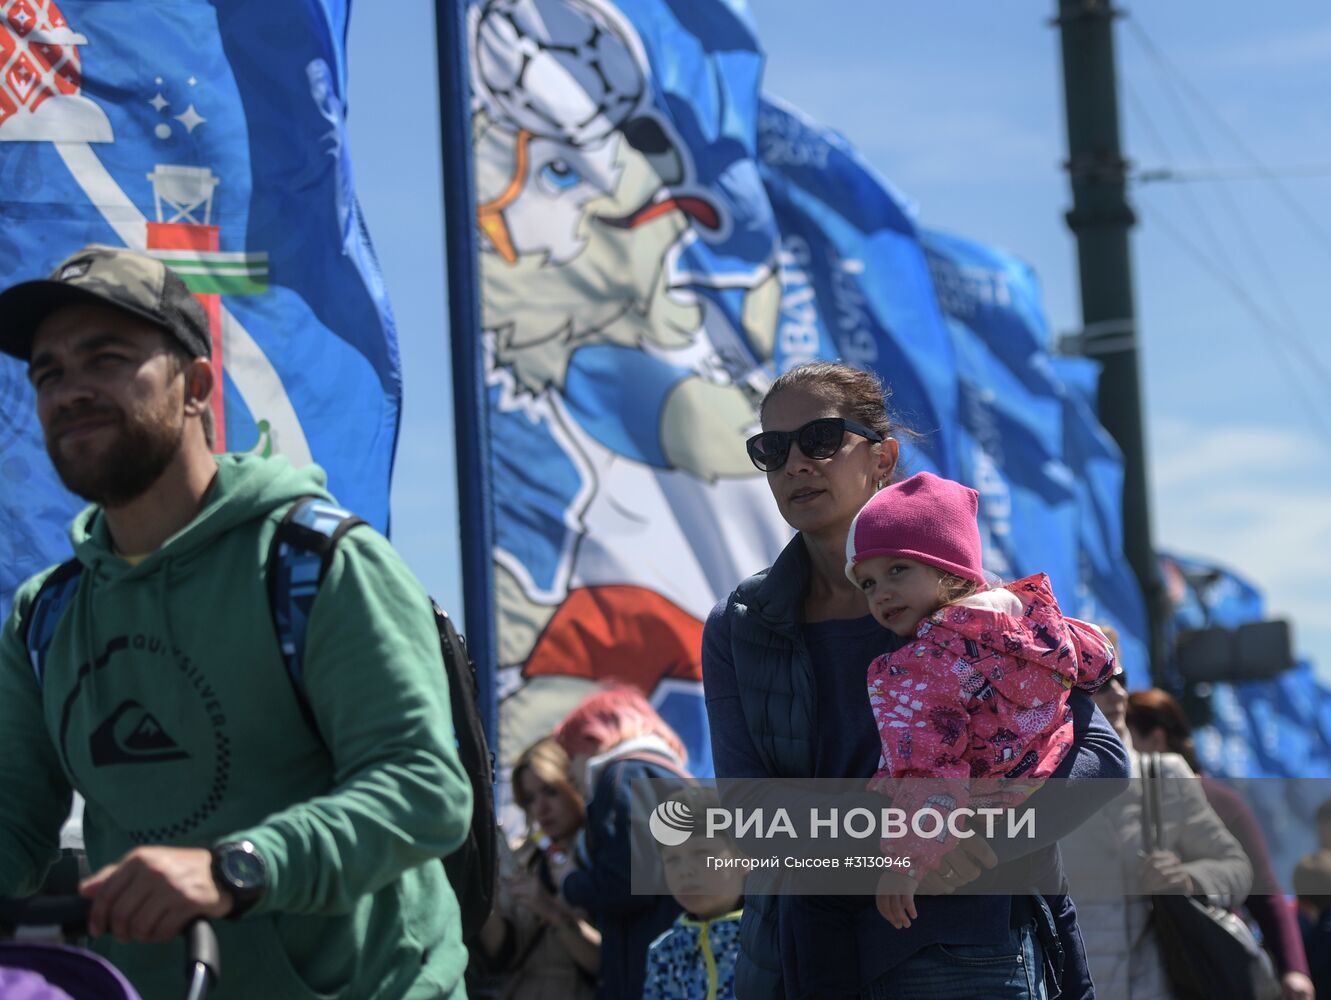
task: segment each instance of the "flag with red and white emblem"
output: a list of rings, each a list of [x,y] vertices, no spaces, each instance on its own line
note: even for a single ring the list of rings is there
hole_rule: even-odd
[[[129,247],[157,255],[177,271],[203,303],[211,327],[215,365],[225,374],[213,398],[220,448],[286,454],[296,464],[319,462],[341,502],[381,529],[387,525],[389,480],[399,415],[400,372],[391,316],[352,188],[344,117],[346,0],[108,3],[86,0],[0,0],[0,287],[44,275],[72,251],[92,241]],[[24,367],[3,357],[0,370],[0,612],[24,577],[69,555],[65,528],[80,502],[63,490],[46,460]]]

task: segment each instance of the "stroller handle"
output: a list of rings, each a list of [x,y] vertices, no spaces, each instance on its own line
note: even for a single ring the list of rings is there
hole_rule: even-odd
[[[220,947],[212,924],[206,919],[198,916],[185,927],[186,945],[186,965],[187,975],[197,979],[199,970],[203,970],[207,977],[209,985],[216,983],[220,977]]]
[[[59,926],[68,933],[85,933],[92,901],[79,895],[39,895],[23,899],[0,899],[0,923],[31,926]],[[198,980],[201,972],[206,976],[208,984],[216,983],[220,977],[220,951],[215,931],[207,919],[199,917],[187,924],[183,932],[186,940],[186,976],[192,980]]]
[[[0,898],[0,923],[16,926],[58,926],[70,933],[85,933],[92,900],[76,895],[38,895],[25,898]]]

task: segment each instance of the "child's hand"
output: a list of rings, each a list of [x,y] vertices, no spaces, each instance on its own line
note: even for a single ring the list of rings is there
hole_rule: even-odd
[[[877,888],[876,903],[880,913],[895,929],[904,929],[910,927],[912,919],[918,919],[918,914],[914,902],[917,881],[904,872],[887,870],[880,877]]]

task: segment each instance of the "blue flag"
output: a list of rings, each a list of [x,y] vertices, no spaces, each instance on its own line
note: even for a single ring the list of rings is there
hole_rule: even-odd
[[[1212,721],[1199,735],[1199,749],[1205,762],[1219,773],[1243,777],[1302,775],[1318,740],[1316,720],[1307,696],[1313,689],[1303,682],[1312,680],[1293,671],[1268,681],[1212,684]],[[1256,586],[1231,570],[1198,558],[1158,551],[1157,558],[1172,611],[1170,626],[1173,633],[1216,626],[1231,629],[1265,619],[1265,597]],[[1226,752],[1236,740],[1244,742],[1245,751],[1238,759]],[[1290,687],[1294,676],[1301,676],[1298,685]]]
[[[762,174],[781,235],[781,310],[776,332],[775,367],[781,371],[807,360],[838,360],[879,373],[892,392],[891,408],[922,440],[903,449],[905,465],[913,471],[928,470],[953,479],[959,475],[957,433],[959,403],[954,352],[914,224],[900,197],[838,133],[815,124],[788,106],[766,96],[758,124]]]
[[[1246,780],[1236,785],[1261,822],[1277,875],[1284,878],[1313,843],[1314,813],[1326,798],[1326,780],[1331,772],[1331,694],[1317,678],[1306,658],[1271,680],[1210,685],[1211,719],[1193,732],[1198,757],[1207,774]],[[1176,630],[1218,626],[1233,628],[1266,618],[1263,592],[1239,574],[1204,560],[1167,553],[1157,554],[1173,611],[1172,627]]]
[[[1139,590],[1121,555],[1121,458],[1099,423],[1089,401],[1099,366],[1051,356],[1049,328],[1043,312],[1037,277],[1028,266],[1002,250],[952,235],[926,231],[922,237],[955,349],[960,397],[961,478],[981,492],[980,519],[987,567],[1009,580],[1037,572],[1048,573],[1063,612],[1096,623],[1109,623],[1118,630],[1123,661],[1139,676],[1146,676],[1145,621]]]
[[[712,606],[744,577],[768,565],[790,535],[743,443],[757,428],[756,404],[770,382],[779,291],[776,230],[754,157],[761,55],[743,11],[720,0],[485,0],[470,7],[468,30],[475,98],[472,122],[495,533],[493,556],[502,756],[509,761],[601,682],[637,685],[684,738],[695,771],[710,773],[700,661],[702,623]]]
[[[1062,387],[1051,375],[1046,356],[1047,336],[1037,280],[1029,267],[1002,251],[955,236],[927,231],[921,236],[954,347],[959,395],[960,478],[980,492],[980,527],[986,567],[1008,582],[1038,572],[1048,573],[1063,612],[1087,617],[1077,560],[1078,508],[1075,487],[1063,459]]]
[[[1170,602],[1174,629],[1199,629],[1212,625],[1234,628],[1242,624],[1261,621],[1265,614],[1263,595],[1252,583],[1229,570],[1209,562],[1172,553],[1157,551],[1157,558]]]
[[[400,383],[397,349],[381,282],[354,196],[344,128],[346,3],[291,0],[151,4],[26,0],[9,6],[0,34],[0,286],[44,275],[76,248],[94,241],[146,250],[173,266],[204,304],[224,378],[213,404],[225,449],[285,453],[296,465],[316,461],[325,467],[338,500],[381,529],[387,528],[389,482],[399,413]],[[16,584],[32,572],[68,555],[66,525],[80,504],[59,486],[45,456],[22,364],[0,359],[0,603],[6,607]]]
[[[1198,750],[1209,771],[1235,777],[1298,777],[1331,776],[1331,733],[1324,721],[1331,716],[1331,694],[1318,682],[1308,662],[1304,660],[1270,680],[1211,684],[1212,721],[1198,732]],[[1158,552],[1157,556],[1172,609],[1172,628],[1177,631],[1215,626],[1232,629],[1266,619],[1264,594],[1253,583],[1229,569],[1198,558]],[[1235,754],[1236,743],[1244,746],[1242,753]]]
[[[1236,785],[1260,820],[1277,874],[1283,879],[1312,845],[1316,809],[1326,800],[1327,780],[1331,774],[1331,693],[1317,678],[1306,659],[1273,680],[1238,684],[1218,683],[1211,686],[1211,720],[1193,733],[1199,759],[1209,775],[1246,779]]]
[[[1063,428],[1063,460],[1069,470],[1078,498],[1077,554],[1081,592],[1091,604],[1078,606],[1095,620],[1113,625],[1119,631],[1121,659],[1131,688],[1150,686],[1147,616],[1140,586],[1123,552],[1122,484],[1124,463],[1117,445],[1098,420],[1095,402],[1101,365],[1089,359],[1052,355],[1048,360],[1064,389]]]

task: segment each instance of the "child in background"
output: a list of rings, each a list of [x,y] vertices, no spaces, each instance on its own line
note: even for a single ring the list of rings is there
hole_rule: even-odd
[[[703,788],[689,788],[671,797],[686,804],[694,817],[695,831],[682,845],[660,848],[666,884],[683,911],[672,927],[655,940],[649,948],[644,1000],[734,1000],[734,968],[739,949],[739,922],[742,911],[744,869],[708,866],[708,859],[734,860],[741,856],[733,840],[724,835],[705,837],[701,825],[708,809],[721,806],[714,790]]]
[[[1115,655],[1098,627],[1062,616],[1044,573],[988,590],[981,564],[977,492],[960,484],[922,472],[878,492],[855,517],[847,541],[846,575],[863,589],[875,620],[900,637],[913,638],[894,653],[876,658],[868,671],[869,701],[881,736],[882,760],[870,787],[893,794],[893,805],[911,815],[928,806],[945,815],[970,803],[970,779],[986,779],[985,805],[1013,806],[1030,795],[1066,756],[1074,738],[1067,693],[1075,685],[1094,691],[1111,675]],[[934,869],[956,840],[945,831],[933,840],[884,844],[885,853],[912,855],[909,869],[887,869],[879,883],[878,908],[894,927],[905,927],[918,916],[914,903],[916,882]],[[900,779],[940,779],[924,787]]]
[[[558,888],[564,901],[588,911],[602,936],[597,1000],[621,1000],[642,996],[647,950],[653,940],[671,926],[679,911],[674,900],[666,896],[634,895],[632,891],[634,785],[645,788],[642,778],[666,785],[671,791],[694,781],[685,768],[686,752],[680,739],[638,690],[623,686],[602,689],[586,697],[556,728],[555,737],[570,758],[570,771],[587,798],[587,815],[577,852],[585,867],[565,875]]]

